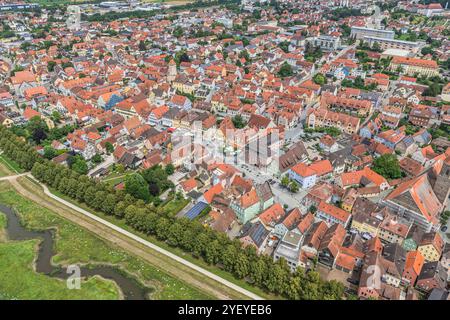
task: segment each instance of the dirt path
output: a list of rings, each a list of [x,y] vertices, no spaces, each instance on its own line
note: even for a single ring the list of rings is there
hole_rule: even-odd
[[[53,211],[68,220],[90,231],[98,236],[131,253],[143,259],[156,267],[164,270],[169,274],[219,299],[227,300],[230,299],[245,299],[246,297],[239,293],[234,291],[217,282],[207,279],[190,268],[170,259],[155,251],[146,247],[134,240],[126,237],[115,231],[89,218],[45,195],[41,188],[29,181],[19,181],[16,179],[10,179],[9,182],[19,193],[28,198]]]

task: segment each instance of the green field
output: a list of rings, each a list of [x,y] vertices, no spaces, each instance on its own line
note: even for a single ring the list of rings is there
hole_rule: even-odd
[[[20,166],[15,162],[11,160],[3,155],[0,155],[0,172],[6,172],[5,176],[6,175],[8,175],[11,173],[7,171],[10,171],[15,174],[24,172],[24,170],[20,168]]]
[[[6,226],[6,218],[4,214],[0,212],[0,229],[4,229]]]
[[[0,212],[0,243],[6,241],[6,235],[5,231],[6,225],[6,218],[4,214]]]
[[[54,263],[61,264],[81,263],[92,264],[98,263],[103,264],[114,264],[134,275],[154,291],[151,296],[152,299],[210,299],[211,297],[179,280],[133,256],[119,249],[115,249],[98,237],[59,216],[53,212],[21,196],[8,183],[0,182],[0,203],[14,207],[19,214],[26,227],[39,230],[53,228],[57,230],[56,234]],[[66,299],[67,296],[64,291],[56,290],[54,279],[35,273],[31,268],[31,262],[34,256],[34,242],[26,241],[14,246],[10,243],[2,244],[0,267],[0,288],[0,292],[7,292],[9,296],[15,297],[17,293],[14,289],[14,283],[22,283],[17,288],[21,293],[23,298],[32,297],[38,291],[44,296],[54,299]],[[108,283],[99,279],[90,279],[89,287],[92,292],[103,290]],[[20,255],[20,266],[14,266],[15,270],[8,267],[12,262],[2,263],[4,254],[8,257]],[[98,298],[112,299],[117,298],[117,292],[113,294],[109,288],[105,296],[100,295]],[[10,281],[11,277],[5,275],[14,274],[14,282]],[[41,285],[44,280],[48,281],[49,285]],[[0,222],[4,225],[4,216]],[[50,292],[42,292],[50,288]],[[112,288],[116,287],[111,282]]]
[[[48,299],[52,300],[59,299],[86,299],[105,300],[118,299],[119,293],[117,286],[113,282],[94,277],[82,282],[80,290],[71,290],[67,288],[65,281],[53,278],[33,271],[32,265],[36,255],[36,247],[39,240],[29,240],[20,242],[0,243],[0,292],[4,298],[25,300]]]
[[[184,199],[186,198],[177,199],[175,196],[175,198],[167,202],[163,207],[164,212],[172,216],[174,216],[179,212],[190,202],[189,199]]]
[[[9,175],[11,174],[10,170],[7,169],[4,165],[0,163],[0,177],[4,177]]]

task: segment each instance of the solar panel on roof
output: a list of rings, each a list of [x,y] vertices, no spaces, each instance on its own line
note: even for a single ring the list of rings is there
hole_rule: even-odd
[[[199,202],[193,206],[185,215],[185,217],[191,220],[198,216],[208,205],[206,203],[202,202]]]

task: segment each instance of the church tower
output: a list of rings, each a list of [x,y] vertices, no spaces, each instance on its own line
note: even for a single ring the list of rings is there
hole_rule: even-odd
[[[177,75],[177,67],[175,62],[172,58],[169,63],[168,76],[168,81],[172,82],[176,77]]]

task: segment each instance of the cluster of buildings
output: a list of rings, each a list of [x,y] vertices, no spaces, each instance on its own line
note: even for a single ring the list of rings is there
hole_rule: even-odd
[[[52,20],[43,8],[41,13],[2,14],[3,20],[17,36],[0,42],[0,123],[8,127],[23,126],[36,117],[43,119],[49,130],[71,125],[74,129],[59,140],[49,141],[50,147],[58,151],[52,161],[68,165],[70,156],[79,155],[88,163],[90,176],[101,179],[114,166],[121,164],[128,172],[172,163],[176,171],[169,177],[188,204],[176,215],[201,220],[207,225],[276,260],[284,258],[293,272],[298,268],[319,269],[322,277],[338,279],[362,299],[415,299],[420,296],[443,297],[448,287],[450,244],[443,215],[449,209],[450,177],[450,121],[450,84],[442,84],[442,91],[434,97],[428,96],[423,77],[444,76],[439,63],[449,58],[449,42],[442,29],[436,28],[428,34],[441,42],[441,52],[433,56],[420,54],[424,45],[395,39],[394,28],[416,28],[405,21],[392,20],[386,11],[387,27],[383,29],[367,26],[369,15],[348,16],[334,20],[327,18],[331,8],[346,8],[351,4],[368,11],[366,1],[333,1],[306,6],[305,1],[284,3],[296,9],[278,12],[271,6],[258,7],[247,1],[239,11],[213,7],[156,15],[150,18],[130,18],[112,21],[92,22],[82,21],[78,30],[68,29],[61,14],[55,12]],[[401,171],[401,177],[381,176],[376,159],[387,156],[395,157]],[[413,13],[426,16],[440,14],[430,4],[424,13],[419,5],[410,5],[419,8]],[[105,2],[98,6],[105,8],[123,4]],[[40,35],[32,34],[39,26],[48,30]],[[93,162],[98,154],[104,159],[100,164]],[[384,69],[378,65],[389,55]],[[123,181],[118,181],[114,188],[123,188]],[[362,42],[370,44],[368,49],[359,47]],[[349,34],[341,26],[345,24],[351,28]],[[371,50],[375,42],[382,50]],[[361,51],[369,60],[361,61]]]

